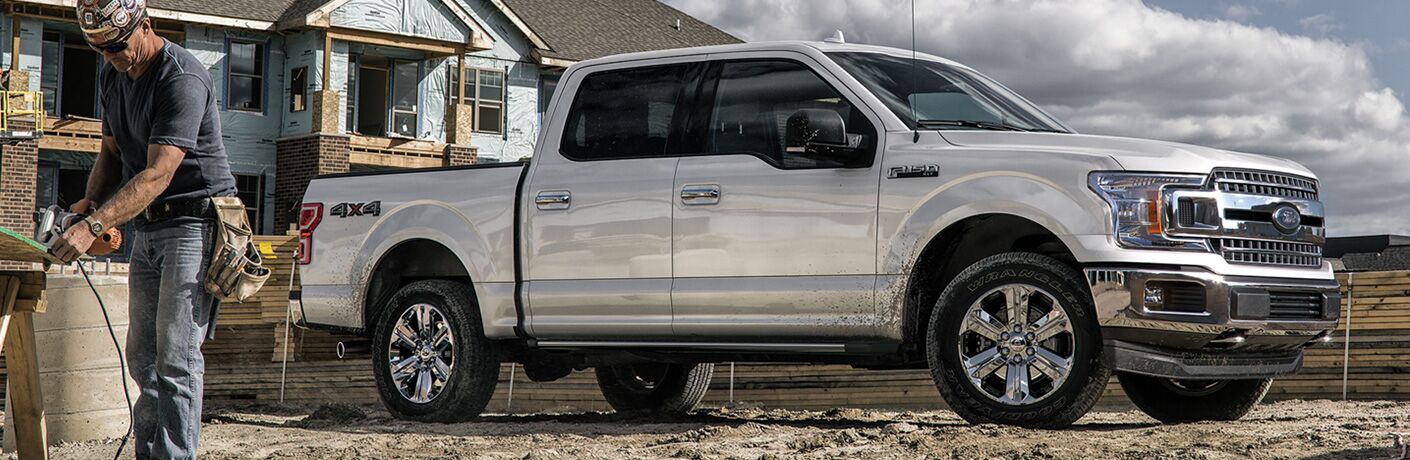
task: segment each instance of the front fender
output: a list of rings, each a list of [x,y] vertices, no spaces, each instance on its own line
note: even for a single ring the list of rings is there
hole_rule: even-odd
[[[987,214],[1005,214],[1024,218],[1040,225],[1055,235],[1070,248],[1079,248],[1077,235],[1108,234],[1108,213],[1106,205],[1086,188],[1085,182],[1058,183],[1050,178],[1024,172],[1005,171],[960,177],[938,187],[921,197],[901,219],[883,254],[881,269],[883,274],[907,274],[926,245],[947,228],[967,218]]]

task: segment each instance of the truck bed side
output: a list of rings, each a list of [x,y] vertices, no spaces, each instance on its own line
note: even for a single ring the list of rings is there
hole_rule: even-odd
[[[311,325],[363,330],[366,326],[369,291],[380,288],[370,279],[383,261],[398,260],[408,263],[445,259],[441,269],[463,269],[475,288],[487,335],[512,337],[517,318],[514,302],[515,268],[514,239],[517,186],[526,163],[503,164],[388,173],[357,173],[319,177],[311,182],[303,203],[322,203],[322,216],[313,234],[312,261],[301,268],[302,302],[305,319]],[[371,294],[382,298],[396,289]]]

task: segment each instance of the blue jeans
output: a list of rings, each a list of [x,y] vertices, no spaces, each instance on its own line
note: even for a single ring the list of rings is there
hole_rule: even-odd
[[[179,218],[155,224],[142,222],[140,217],[134,230],[129,279],[129,327],[126,346],[128,370],[141,391],[135,405],[135,449],[138,458],[195,458],[199,440],[205,362],[200,348],[206,336],[218,300],[203,288],[213,241],[214,219]]]

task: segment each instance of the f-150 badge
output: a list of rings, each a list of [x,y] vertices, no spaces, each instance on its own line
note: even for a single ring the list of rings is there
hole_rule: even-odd
[[[335,215],[341,218],[369,215],[374,216],[380,216],[380,211],[381,205],[380,201],[373,201],[364,203],[340,203],[334,206],[330,210],[330,214]]]
[[[932,164],[926,164],[922,165],[908,165],[891,167],[889,170],[888,178],[894,179],[899,178],[915,178],[938,177],[939,173],[938,165]]]

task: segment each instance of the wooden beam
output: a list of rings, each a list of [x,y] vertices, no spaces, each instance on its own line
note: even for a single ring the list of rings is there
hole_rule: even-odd
[[[9,68],[10,71],[18,70],[19,65],[20,45],[20,36],[21,20],[19,16],[14,16],[12,20],[12,59]]]
[[[444,145],[430,141],[368,136],[350,136],[349,145],[352,149],[396,151],[398,153],[406,153],[412,156],[426,156],[440,158],[443,154]]]
[[[438,159],[373,153],[351,152],[349,155],[349,161],[353,164],[405,168],[429,168],[442,166],[444,160]]]
[[[69,137],[54,135],[47,135],[39,139],[39,148],[42,150],[59,150],[92,153],[96,154],[100,151],[102,141],[99,139]]]
[[[7,372],[7,395],[10,399],[10,410],[14,412],[16,446],[20,458],[31,459],[47,459],[47,432],[35,345],[33,312],[13,311],[9,323],[9,332],[5,338],[5,349]]]
[[[14,432],[18,454],[22,458],[47,459],[47,433],[34,336],[33,313],[16,308],[16,301],[22,282],[19,276],[9,273],[0,277],[4,281],[0,292],[0,300],[4,305],[4,316],[2,321],[6,327],[2,343],[7,369],[7,396],[10,400],[10,410],[13,414],[15,428]]]
[[[325,32],[324,48],[323,55],[322,82],[322,91],[327,91],[331,89],[331,58],[333,51],[333,42],[331,33]]]
[[[465,48],[464,44],[456,44],[452,42],[375,32],[341,28],[332,28],[326,33],[333,39],[375,45],[416,50],[425,52],[435,55],[450,56],[458,53],[463,54]]]

